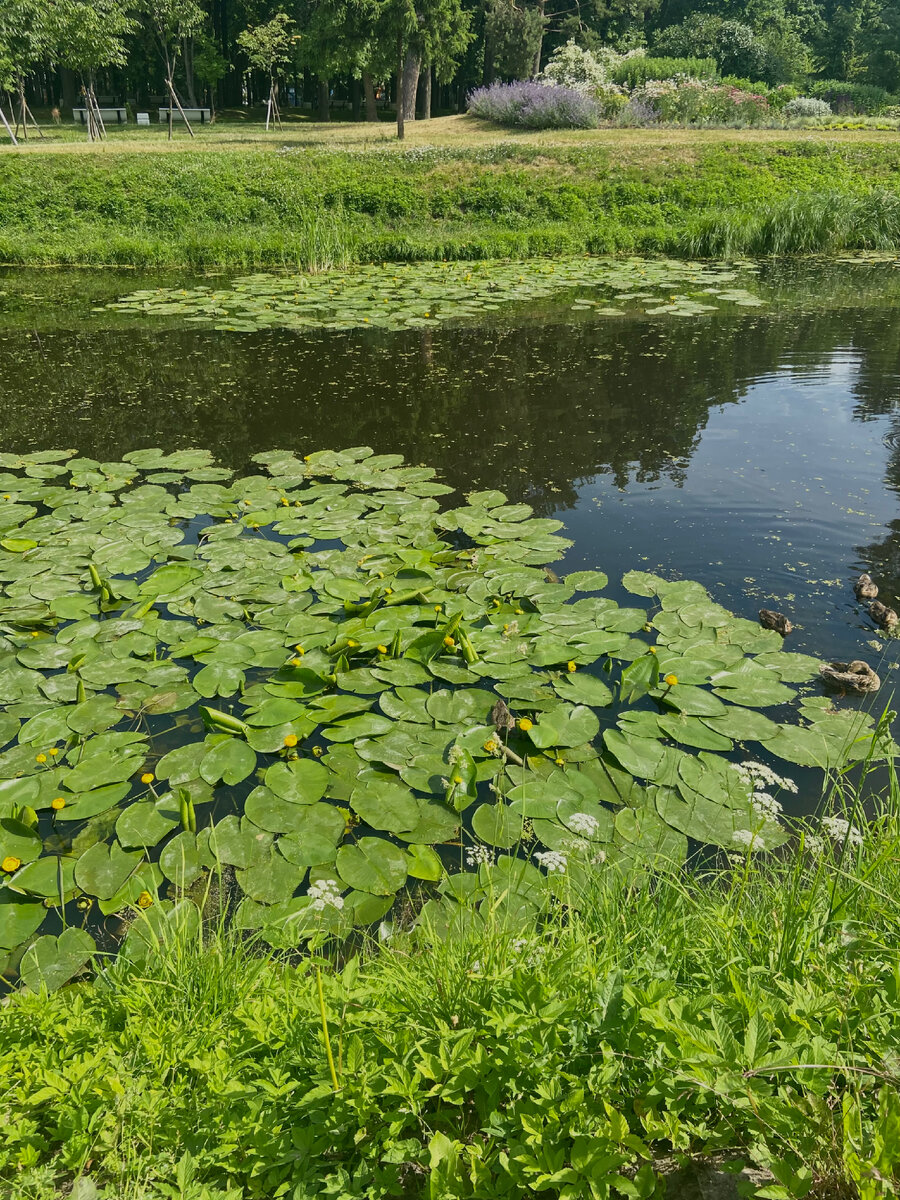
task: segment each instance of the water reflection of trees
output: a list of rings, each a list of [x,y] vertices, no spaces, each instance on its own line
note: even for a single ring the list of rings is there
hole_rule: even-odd
[[[125,330],[0,337],[0,439],[5,447],[23,449],[68,444],[101,459],[115,459],[138,445],[207,445],[223,461],[240,468],[253,453],[277,445],[300,449],[361,444],[404,453],[410,462],[434,464],[447,482],[461,488],[494,486],[544,512],[573,504],[581,480],[605,472],[620,488],[632,481],[681,480],[713,407],[739,400],[749,382],[795,361],[807,371],[847,346],[859,356],[856,415],[861,419],[894,411],[899,330],[888,313],[869,311],[849,319],[846,311],[736,317],[719,314],[700,321],[592,320],[572,325],[549,323],[462,330],[439,328],[403,335],[171,332]],[[900,464],[896,461],[893,485],[900,489]]]
[[[853,386],[855,419],[866,421],[888,418],[884,438],[888,453],[885,475],[885,488],[900,496],[900,327],[895,313],[889,312],[869,319],[854,337],[854,345],[859,352],[858,369]],[[884,600],[896,602],[900,595],[900,519],[887,524],[885,536],[876,541],[856,548],[861,566],[878,580]]]

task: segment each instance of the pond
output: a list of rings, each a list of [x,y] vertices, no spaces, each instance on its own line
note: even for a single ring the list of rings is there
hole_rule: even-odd
[[[216,845],[240,877],[246,927],[264,927],[275,945],[326,909],[336,932],[350,915],[332,900],[344,886],[357,925],[381,918],[406,879],[433,880],[474,841],[470,888],[495,889],[501,865],[517,919],[534,919],[541,881],[580,835],[606,848],[589,860],[686,854],[688,842],[739,847],[749,805],[708,761],[697,769],[658,739],[715,751],[760,735],[752,757],[790,762],[802,788],[793,810],[809,810],[818,794],[811,739],[790,739],[754,711],[763,704],[783,710],[797,685],[823,747],[842,737],[807,659],[780,656],[780,638],[753,628],[761,606],[785,613],[795,626],[784,648],[825,659],[868,659],[887,683],[868,709],[885,707],[898,654],[853,595],[852,580],[868,570],[888,605],[900,594],[898,376],[900,275],[891,260],[742,267],[740,285],[717,306],[689,298],[622,302],[615,314],[575,280],[568,287],[400,328],[219,328],[189,323],[178,313],[110,310],[118,296],[180,284],[115,273],[7,273],[0,288],[0,446],[7,468],[32,474],[37,502],[75,522],[74,547],[95,518],[93,499],[135,486],[141,529],[158,565],[181,538],[174,565],[154,574],[140,552],[109,551],[90,601],[102,621],[129,613],[135,628],[104,627],[125,653],[146,662],[150,602],[208,627],[163,638],[204,673],[205,725],[183,723],[192,682],[154,662],[154,674],[108,675],[109,657],[67,658],[74,633],[43,646],[53,624],[19,607],[5,650],[21,692],[0,696],[14,722],[60,745],[66,764],[32,788],[35,739],[7,751],[0,792],[20,848],[43,836],[44,858],[25,858],[0,891],[0,945],[14,951],[37,930],[37,906],[62,901],[74,930],[96,899],[107,915],[143,896],[161,922],[167,911],[156,888],[192,884]],[[285,589],[305,596],[276,620],[268,610],[274,576],[245,603],[265,629],[220,661],[202,634],[236,642],[240,609],[210,597],[187,562],[195,552],[217,570],[237,570],[224,545],[238,501],[202,457],[163,457],[188,447],[206,447],[220,464],[250,477],[246,530],[274,530],[271,555],[310,554]],[[134,462],[136,479],[103,480],[89,464],[71,471],[72,505],[59,494],[56,463],[16,464],[14,456],[68,446],[101,463]],[[125,715],[148,762],[107,741],[124,769],[95,773],[82,744]],[[364,588],[335,553],[345,543],[383,554],[390,582],[414,583],[402,611],[366,566]],[[59,554],[60,615],[86,621],[82,549]],[[495,679],[518,719],[505,761],[494,746],[481,684]],[[609,705],[604,670],[617,695],[604,738],[615,760],[609,785],[592,774],[593,705]],[[435,725],[417,753],[371,749],[392,721]],[[59,979],[94,947],[46,945],[31,977]],[[433,467],[452,497],[388,459],[318,456],[351,445]],[[499,781],[507,765],[536,748],[544,788],[526,796],[522,780]],[[520,847],[523,819],[543,847],[527,877],[503,851]],[[335,725],[316,734],[288,710],[309,695]],[[198,758],[161,771],[157,759],[205,730]],[[527,685],[503,654],[522,626],[520,651],[543,675]],[[676,687],[658,680],[643,609],[659,635],[660,668],[681,663]],[[286,633],[303,627],[306,658],[280,670]],[[568,664],[548,630],[580,625],[582,639]],[[433,914],[439,924],[475,893],[453,884]],[[387,517],[410,530],[403,553],[383,548]],[[727,832],[702,808],[712,790],[726,798]],[[459,515],[442,524],[417,497],[436,496]],[[310,615],[356,622],[343,642]],[[631,814],[604,835],[608,804],[624,804]],[[684,631],[697,625],[716,649],[704,657]],[[28,564],[41,549],[15,539],[6,550]],[[247,828],[267,831],[262,860],[246,842]],[[129,782],[155,766],[171,788]],[[163,840],[161,871],[135,865]],[[352,786],[361,761],[371,773],[368,797]],[[48,695],[66,707],[68,726],[43,709]],[[562,521],[567,541],[553,552],[550,520]],[[452,592],[463,588],[462,625],[454,624]],[[50,811],[57,791],[72,795],[69,812]],[[552,591],[562,576],[575,618]],[[20,940],[2,939],[4,905]],[[21,672],[44,673],[40,699]],[[250,459],[275,448],[287,453],[260,466]],[[647,783],[622,794],[622,771]],[[297,500],[316,516],[277,513]],[[235,823],[246,801],[259,826]],[[247,797],[258,756],[264,784]],[[140,708],[154,686],[166,703]],[[296,897],[299,875],[310,868],[308,892]],[[411,627],[422,643],[407,666]],[[380,624],[360,609],[381,604]],[[475,721],[475,741],[458,735]],[[553,562],[548,584],[537,566]]]
[[[493,486],[542,515],[560,517],[574,542],[562,569],[597,565],[614,579],[636,566],[701,581],[719,602],[751,618],[761,606],[786,612],[795,626],[789,647],[826,658],[882,657],[870,644],[878,635],[849,586],[862,570],[873,574],[890,604],[900,595],[900,321],[900,274],[894,262],[768,264],[755,286],[767,307],[713,312],[686,320],[630,314],[612,321],[553,302],[493,312],[477,323],[399,332],[302,330],[231,333],[94,311],[107,300],[158,282],[123,272],[9,272],[0,282],[0,447],[17,452],[69,444],[83,454],[110,460],[140,446],[207,446],[220,462],[239,470],[258,452],[276,447],[300,451],[360,444],[436,467],[440,479],[461,492]]]

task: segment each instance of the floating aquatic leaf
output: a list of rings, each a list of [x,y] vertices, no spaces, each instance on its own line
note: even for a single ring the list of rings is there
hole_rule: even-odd
[[[598,734],[600,727],[599,718],[585,705],[571,706],[563,704],[557,708],[542,714],[538,723],[529,728],[529,736],[536,747],[543,749],[554,747],[574,747],[590,741]]]
[[[394,895],[406,882],[408,871],[408,860],[403,851],[382,838],[364,837],[355,845],[342,846],[337,852],[336,865],[339,876],[347,885],[360,891],[382,896]]]
[[[76,862],[74,877],[76,884],[89,895],[102,899],[109,899],[118,893],[143,860],[143,851],[127,852],[116,841],[108,846],[104,843],[98,842],[87,850]]]
[[[39,929],[49,911],[40,900],[24,896],[4,886],[0,886],[0,949],[13,950],[29,939]]]
[[[32,992],[38,992],[43,988],[52,991],[60,987],[85,966],[96,950],[94,939],[85,930],[72,927],[64,930],[58,937],[46,936],[39,938],[24,954],[20,969],[23,980]]]

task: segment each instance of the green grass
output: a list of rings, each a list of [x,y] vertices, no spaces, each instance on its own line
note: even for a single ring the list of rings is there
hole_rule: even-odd
[[[225,125],[196,142],[141,141],[130,132],[94,151],[82,143],[31,144],[22,154],[4,149],[0,177],[0,263],[218,267],[297,266],[314,269],[357,261],[503,257],[582,252],[705,255],[727,253],[786,253],[900,247],[897,210],[900,185],[894,140],[813,131],[749,135],[680,131],[598,131],[597,135],[502,136],[462,117],[418,124],[413,139],[402,149],[388,139],[385,127],[340,125],[327,140],[319,126],[297,127],[270,140]]]
[[[884,1197],[900,1192],[900,809],[894,772],[890,796],[859,845],[801,850],[779,859],[748,859],[714,870],[622,880],[601,870],[591,891],[539,929],[504,930],[487,918],[445,942],[402,930],[357,952],[302,959],[264,954],[229,937],[221,921],[200,937],[178,937],[142,966],[116,961],[95,980],[43,996],[16,994],[0,1015],[0,1191],[7,1200],[41,1200],[63,1194],[82,1175],[108,1200],[237,1200],[241,1197],[462,1198],[548,1196],[548,1200],[662,1195],[661,1176],[692,1160],[757,1166],[768,1197]],[[335,1088],[325,1049],[326,1030],[334,1053]],[[862,826],[858,803],[847,814]]]

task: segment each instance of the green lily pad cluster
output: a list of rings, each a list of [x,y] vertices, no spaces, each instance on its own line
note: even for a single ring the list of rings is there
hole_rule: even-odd
[[[577,571],[560,580],[544,566],[567,550],[559,521],[541,519],[496,491],[477,491],[452,508],[432,471],[362,447],[301,457],[281,451],[256,456],[258,473],[236,478],[203,451],[136,450],[119,462],[101,462],[66,451],[0,456],[0,950],[29,986],[57,986],[91,960],[104,919],[120,915],[129,953],[140,956],[195,904],[191,897],[214,877],[229,894],[235,922],[281,948],[380,921],[410,886],[433,889],[422,911],[439,929],[478,919],[486,905],[526,922],[564,888],[570,904],[589,873],[684,862],[690,839],[729,849],[750,839],[769,848],[787,836],[725,757],[737,744],[754,743],[784,761],[827,768],[870,751],[871,721],[809,692],[785,722],[760,710],[783,708],[816,673],[816,660],[782,651],[779,636],[720,608],[700,585],[632,572],[623,581],[636,603],[616,603],[600,571]]]
[[[429,327],[448,321],[478,320],[502,306],[548,300],[564,292],[575,292],[572,309],[619,316],[629,311],[688,317],[714,311],[721,306],[757,307],[765,303],[749,289],[737,285],[742,271],[726,265],[636,259],[622,260],[584,257],[575,259],[540,259],[517,262],[455,262],[357,267],[350,271],[310,275],[257,274],[240,278],[225,286],[204,285],[185,290],[170,288],[136,291],[108,307],[162,317],[173,317],[226,330],[247,331],[269,328],[323,328],[341,330],[369,326],[386,329]]]

